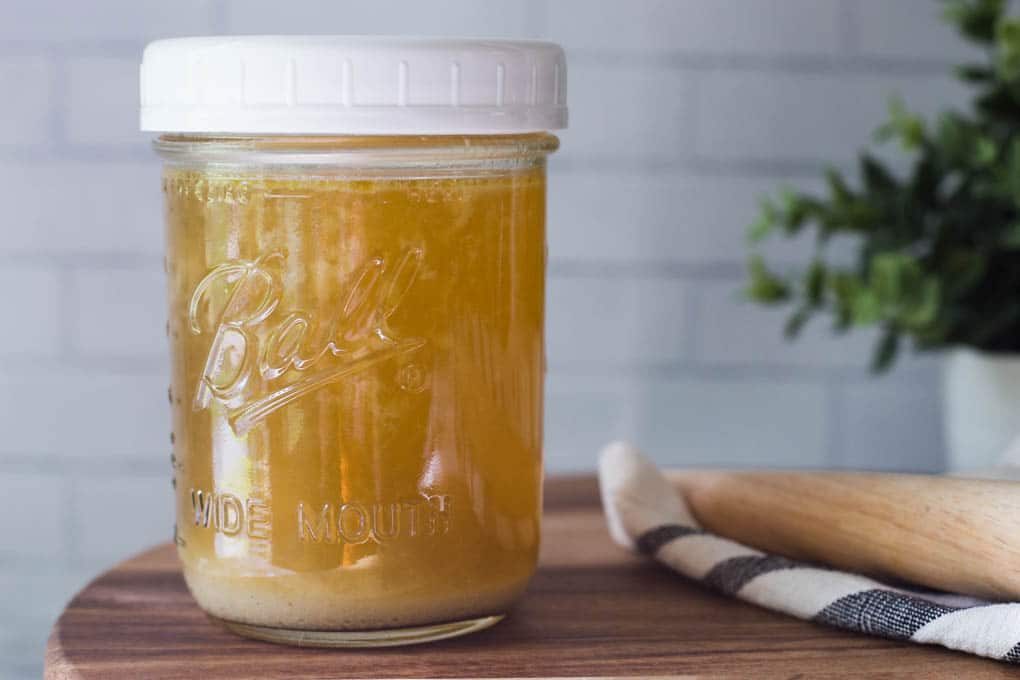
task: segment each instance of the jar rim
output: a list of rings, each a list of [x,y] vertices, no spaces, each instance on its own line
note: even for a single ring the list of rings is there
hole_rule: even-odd
[[[558,138],[551,133],[523,133],[518,134],[400,135],[260,135],[238,134],[164,134],[153,141],[154,150],[167,162],[180,164],[269,165],[326,166],[372,168],[430,167],[443,168],[490,166],[494,169],[527,166],[540,163],[560,146]]]

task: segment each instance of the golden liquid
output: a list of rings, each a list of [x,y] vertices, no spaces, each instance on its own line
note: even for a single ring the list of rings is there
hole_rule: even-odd
[[[285,172],[248,172],[168,166],[164,178],[168,249],[177,539],[187,581],[201,606],[220,618],[259,625],[330,630],[386,628],[500,613],[525,587],[534,569],[540,537],[544,279],[544,164],[523,169],[459,177],[357,179]]]

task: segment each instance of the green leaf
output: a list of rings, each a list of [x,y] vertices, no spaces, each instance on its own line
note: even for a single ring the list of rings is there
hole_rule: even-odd
[[[992,140],[985,137],[976,137],[973,153],[973,164],[979,167],[991,165],[996,159],[998,155],[998,147]]]
[[[787,300],[790,296],[789,286],[780,278],[769,271],[763,260],[760,256],[756,255],[750,258],[748,268],[750,276],[750,284],[746,291],[751,300],[766,304],[775,304]]]
[[[926,135],[926,129],[923,119],[919,116],[909,112],[902,98],[897,95],[890,97],[888,106],[889,120],[875,131],[876,141],[883,142],[895,139],[899,141],[902,149],[908,153],[921,147],[924,143]]]
[[[860,157],[860,164],[861,174],[866,187],[869,191],[879,193],[891,191],[898,187],[898,183],[889,170],[873,156],[867,153],[862,153]]]
[[[939,268],[946,294],[957,296],[967,294],[971,289],[979,284],[986,272],[986,257],[971,249],[960,247],[955,247],[945,254],[944,259]]]
[[[902,323],[911,330],[921,330],[933,323],[937,317],[940,305],[940,283],[934,279],[927,279],[917,289],[919,299],[909,306],[900,317]]]
[[[1020,222],[1015,222],[1005,227],[1000,236],[999,243],[1003,248],[1010,250],[1020,250]]]
[[[1016,205],[1020,206],[1020,137],[1012,141],[1007,152],[1007,157],[1003,172],[1007,192],[1011,195]]]
[[[884,331],[877,343],[872,359],[871,370],[876,373],[884,373],[890,368],[896,357],[899,347],[899,335],[893,327],[889,326]]]
[[[974,107],[981,116],[991,121],[1011,124],[1015,122],[1020,105],[1007,83],[985,91],[974,100]]]
[[[828,168],[825,173],[826,180],[831,198],[832,202],[838,205],[845,205],[853,201],[854,196],[845,179],[841,173],[834,168]]]
[[[1005,81],[1012,82],[1020,78],[1020,19],[1001,19],[996,26],[995,40],[998,52],[997,57],[996,69],[999,77]]]
[[[812,263],[805,275],[805,298],[806,304],[812,307],[818,307],[822,305],[827,271],[825,265],[821,260],[816,258]]]
[[[789,340],[795,339],[800,333],[807,322],[811,318],[812,310],[808,308],[802,308],[795,312],[786,322],[783,331],[784,337]]]
[[[773,232],[778,222],[778,211],[776,205],[769,196],[762,196],[759,201],[759,215],[755,222],[749,227],[747,236],[749,241],[753,244],[761,242]]]
[[[889,252],[876,255],[871,263],[870,284],[879,305],[886,306],[893,306],[901,303],[910,286],[920,277],[918,265],[910,256],[896,252]]]
[[[996,24],[1004,12],[1004,0],[951,0],[945,3],[943,15],[948,22],[955,24],[959,32],[967,39],[982,44],[989,44],[994,40]]]
[[[853,324],[854,318],[854,303],[860,283],[855,275],[844,272],[829,272],[827,284],[831,292],[834,303],[835,327],[840,330],[845,330]]]
[[[980,64],[966,64],[955,67],[955,72],[959,79],[969,83],[984,83],[993,79],[995,75],[995,71],[987,66]]]
[[[870,326],[882,320],[882,313],[881,304],[878,297],[873,290],[866,288],[861,288],[856,291],[854,296],[851,300],[851,307],[852,321],[854,325],[863,326]]]

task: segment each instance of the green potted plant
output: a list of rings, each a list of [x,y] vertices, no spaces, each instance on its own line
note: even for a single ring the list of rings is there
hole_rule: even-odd
[[[875,372],[888,371],[904,343],[920,351],[951,349],[945,368],[944,401],[950,467],[956,469],[989,465],[1020,431],[1020,18],[1008,16],[1006,0],[953,0],[945,4],[945,16],[966,39],[983,48],[985,59],[957,67],[957,75],[972,87],[973,99],[967,111],[947,111],[929,121],[909,112],[901,101],[892,101],[889,120],[876,131],[879,141],[898,141],[908,160],[907,169],[898,172],[866,150],[861,155],[855,177],[832,169],[827,172],[827,190],[820,197],[788,189],[763,200],[760,218],[750,231],[753,245],[776,235],[795,237],[811,232],[816,248],[807,266],[780,272],[754,251],[749,261],[748,297],[761,304],[792,306],[785,333],[793,338],[809,320],[819,315],[829,316],[837,333],[868,326],[881,329],[872,361]],[[855,258],[848,264],[832,258],[832,240],[848,236],[855,245]]]

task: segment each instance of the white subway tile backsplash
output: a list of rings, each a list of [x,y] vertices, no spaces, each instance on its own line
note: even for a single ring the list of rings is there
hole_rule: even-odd
[[[925,472],[936,472],[943,469],[944,445],[941,417],[941,392],[937,381],[932,379],[919,381],[914,384],[904,384],[885,378],[849,385],[842,388],[841,417],[840,465],[862,469]]]
[[[834,0],[612,0],[595,3],[588,0],[548,0],[548,35],[571,48],[596,49],[622,49],[638,51],[676,51],[723,55],[832,54],[839,49],[839,2]]]
[[[0,6],[0,40],[57,43],[85,41],[102,44],[120,41],[129,41],[134,44],[155,38],[208,33],[211,27],[210,19],[215,0],[175,0],[171,2],[159,2],[152,0],[90,0],[86,2],[64,2],[60,0],[6,0]]]
[[[955,30],[942,19],[945,4],[924,0],[851,0],[851,4],[857,37],[856,49],[862,53],[890,58],[923,59],[951,63],[983,60],[984,56],[980,50],[963,40]]]
[[[158,255],[162,250],[163,237],[159,166],[154,159],[151,163],[63,161],[0,162],[0,206],[8,217],[8,224],[0,241],[0,253],[17,254],[54,253],[70,255],[91,255],[108,253]]]
[[[2,93],[3,117],[0,126],[0,151],[7,147],[21,147],[44,146],[51,142],[54,99],[52,84],[53,78],[53,67],[51,61],[43,57],[27,56],[0,56],[0,89]]]
[[[610,441],[633,436],[628,426],[628,396],[632,390],[633,381],[615,378],[563,375],[553,373],[546,379],[544,464],[548,473],[589,472],[594,469],[600,449]]]
[[[0,306],[7,320],[0,335],[0,355],[52,356],[58,352],[61,345],[62,322],[60,316],[62,308],[60,274],[55,268],[18,265],[0,268]]]
[[[142,149],[151,134],[139,131],[138,110],[138,63],[138,58],[88,57],[72,60],[68,70],[69,87],[66,126],[67,139],[72,143],[91,145],[128,145]]]
[[[7,455],[46,457],[55,456],[85,459],[94,457],[111,458],[157,458],[162,461],[169,452],[169,407],[167,394],[168,376],[162,372],[149,375],[109,374],[100,369],[61,370],[55,367],[0,375],[0,429],[5,434],[0,440],[0,459]]]
[[[549,365],[553,371],[564,365],[591,363],[601,366],[616,365],[673,364],[683,356],[686,300],[684,283],[673,279],[606,278],[594,276],[562,277],[553,276],[548,283],[547,306],[547,348]]]
[[[398,0],[376,0],[372,2],[305,0],[282,3],[271,0],[226,0],[227,29],[232,33],[313,33],[425,35],[501,37],[533,37],[529,22],[529,2],[508,0],[488,0],[484,3],[471,0],[436,0],[429,2],[402,2]]]
[[[174,522],[173,495],[169,473],[165,476],[111,479],[85,478],[75,482],[75,498],[74,517],[90,519],[77,522],[77,545],[80,558],[87,563],[110,563],[124,559],[147,548],[172,539]]]
[[[886,120],[889,99],[894,94],[900,95],[912,110],[928,115],[954,105],[962,106],[966,99],[966,88],[947,76],[929,75],[889,76],[873,74],[831,74],[766,71],[701,72],[698,81],[696,150],[699,156],[718,160],[847,162],[853,159],[860,148],[871,141],[874,129]]]
[[[74,272],[72,279],[73,298],[72,303],[75,317],[73,345],[74,349],[84,355],[126,356],[165,359],[169,356],[165,332],[166,316],[166,290],[165,275],[160,270],[118,269],[84,269]]]
[[[655,379],[645,381],[631,393],[629,406],[636,443],[659,464],[670,466],[737,467],[818,467],[827,463],[827,439],[830,423],[823,386],[801,381],[770,381],[747,379],[678,378],[673,380]]]
[[[68,510],[67,506],[68,484],[59,474],[0,473],[0,497],[9,510],[0,514],[0,536],[4,537],[0,545],[0,557],[17,560],[28,558],[60,558],[65,552]]]
[[[744,263],[748,255],[747,230],[757,218],[761,196],[775,194],[783,187],[793,187],[817,193],[819,182],[783,177],[698,176],[680,171],[646,172],[615,170],[593,170],[557,171],[554,162],[550,180],[548,218],[549,255],[555,259],[639,262],[674,262],[695,265],[718,263]],[[777,237],[765,244],[764,250],[775,257],[801,259],[809,250],[807,241],[789,242]]]
[[[568,81],[570,116],[570,128],[559,133],[563,145],[555,158],[593,157],[655,160],[677,158],[689,153],[692,139],[690,121],[692,108],[691,75],[671,69],[657,67],[637,68],[629,65],[570,63]]]
[[[866,374],[874,344],[878,337],[877,331],[856,329],[844,336],[833,333],[831,318],[821,315],[809,322],[795,341],[786,340],[782,330],[791,311],[789,307],[763,307],[747,300],[741,292],[747,281],[738,280],[703,283],[698,292],[698,320],[695,343],[696,360],[702,363],[743,366],[763,365],[848,367]]]

